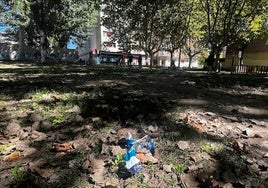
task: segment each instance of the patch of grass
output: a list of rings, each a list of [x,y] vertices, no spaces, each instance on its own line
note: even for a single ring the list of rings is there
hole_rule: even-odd
[[[222,144],[226,146],[230,145],[229,144],[233,139],[230,135],[229,133],[228,135],[223,138],[222,140]]]
[[[211,154],[214,154],[216,151],[215,145],[214,147],[213,145],[209,143],[205,143],[201,148],[201,151]]]
[[[0,100],[1,98],[0,103],[0,109],[6,107],[8,103],[7,101],[11,100],[12,98],[9,96],[5,94],[0,93]]]
[[[31,102],[31,108],[35,110],[38,110],[39,108],[39,104],[37,102],[33,102],[32,104]]]
[[[18,182],[22,181],[25,175],[25,171],[17,165],[15,165],[12,170],[12,176],[15,181]]]
[[[187,166],[185,164],[181,163],[177,164],[176,163],[173,167],[173,171],[174,171],[176,175],[179,175],[183,173],[187,168]]]
[[[118,167],[120,163],[124,162],[124,159],[122,154],[118,153],[119,154],[116,154],[115,158],[109,160],[109,164],[113,166],[114,167]]]
[[[224,171],[225,170],[230,170],[235,172],[238,177],[242,174],[247,173],[248,173],[248,168],[245,160],[241,155],[234,152],[225,148],[222,148],[215,153],[215,157],[219,160],[221,165],[221,169]]]
[[[38,90],[34,92],[32,92],[28,94],[28,97],[37,102],[46,101],[50,101],[52,100],[51,96],[52,98],[51,92],[45,89],[43,90]]]
[[[6,144],[4,145],[0,145],[0,154],[6,154],[9,147],[11,147],[11,144]]]
[[[49,187],[49,186],[46,181],[42,178],[27,171],[23,168],[18,165],[15,165],[11,171],[12,178],[13,178],[9,185],[10,187],[15,188],[26,187],[28,188],[33,187],[44,188]]]
[[[131,188],[135,186],[135,187],[144,188],[150,188],[150,187],[147,183],[143,182],[145,181],[145,176],[141,173],[139,173],[135,175],[131,178],[131,182],[128,184],[127,188]]]

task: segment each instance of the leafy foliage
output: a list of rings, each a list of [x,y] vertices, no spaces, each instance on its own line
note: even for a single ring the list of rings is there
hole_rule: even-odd
[[[206,45],[212,49],[215,53],[219,53],[223,46],[228,46],[233,43],[234,43],[240,38],[248,38],[246,35],[250,34],[253,28],[252,25],[259,15],[263,14],[263,8],[268,4],[264,2],[266,1],[238,0],[233,1],[229,0],[225,1],[217,0],[199,0],[201,11],[203,11],[205,15],[206,20],[204,20],[203,30],[206,32],[203,39]]]
[[[25,37],[29,43],[38,47],[44,52],[50,47],[64,47],[70,39],[79,45],[82,45],[86,38],[90,35],[91,29],[95,26],[97,19],[97,14],[95,1],[87,0],[78,1],[72,0],[49,0],[45,1],[41,0],[25,0],[21,1],[17,0],[11,2],[3,0],[0,7],[6,11],[1,14],[4,17],[3,22],[11,25],[18,31],[18,27],[23,26]],[[46,58],[46,54],[41,53],[42,57]]]

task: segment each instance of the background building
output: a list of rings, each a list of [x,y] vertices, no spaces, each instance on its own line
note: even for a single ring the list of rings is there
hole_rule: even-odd
[[[262,72],[268,71],[268,52],[267,39],[257,39],[249,43],[249,44],[247,48],[244,52],[242,64],[242,67],[239,68],[240,56],[239,52],[233,53],[232,47],[228,48],[225,63],[223,64],[223,68],[227,69],[231,69],[232,67],[232,60],[236,71],[243,72],[257,72],[264,71]]]
[[[100,21],[102,16],[106,16],[102,11],[100,13],[96,27],[92,30],[92,34],[85,43],[83,47],[78,48],[78,53],[80,58],[85,61],[88,62],[91,57],[94,59],[97,57],[97,53],[101,55],[101,59],[105,61],[102,62],[108,62],[112,63],[119,60],[114,60],[121,54],[123,55],[123,62],[127,62],[127,54],[121,51],[117,42],[112,42],[111,38],[112,32],[103,26]],[[154,57],[154,65],[169,67],[170,65],[170,53],[165,51],[159,51]],[[136,65],[138,64],[137,61],[138,54],[141,54],[143,58],[142,63],[144,65],[148,64],[145,59],[145,53],[142,51],[132,50],[130,54],[133,54],[133,64]],[[189,59],[187,55],[181,53],[181,57],[180,66],[182,68],[188,68],[189,64]],[[199,56],[197,55],[192,59],[191,68],[200,68],[204,67],[198,62]],[[175,66],[179,66],[179,50],[174,55]]]

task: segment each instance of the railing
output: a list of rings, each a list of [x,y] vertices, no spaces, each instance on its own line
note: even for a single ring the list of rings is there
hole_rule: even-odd
[[[268,66],[261,66],[257,65],[253,66],[249,65],[244,65],[240,66],[236,66],[235,71],[237,73],[243,73],[248,74],[252,73],[259,74],[268,74]]]

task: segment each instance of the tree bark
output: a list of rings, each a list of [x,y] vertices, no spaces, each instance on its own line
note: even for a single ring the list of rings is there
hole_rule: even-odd
[[[44,31],[42,31],[40,32],[41,38],[41,63],[44,64],[46,63],[47,57],[47,50],[48,44],[47,37]]]
[[[19,61],[24,60],[25,56],[24,55],[24,30],[22,26],[20,26],[19,29],[19,44],[18,55],[18,59]]]
[[[191,64],[192,62],[193,56],[189,54],[188,56],[189,58],[189,63],[188,68],[190,69],[191,68]]]
[[[180,47],[179,49],[179,53],[178,66],[179,71],[180,70],[181,56],[181,51],[182,51]]]
[[[154,54],[151,52],[149,52],[150,58],[150,68],[152,68],[153,64],[153,58]]]
[[[172,51],[174,50],[170,51],[170,57],[171,55],[170,60],[170,67],[175,69],[176,67],[175,68],[175,63],[173,57],[174,51]]]

